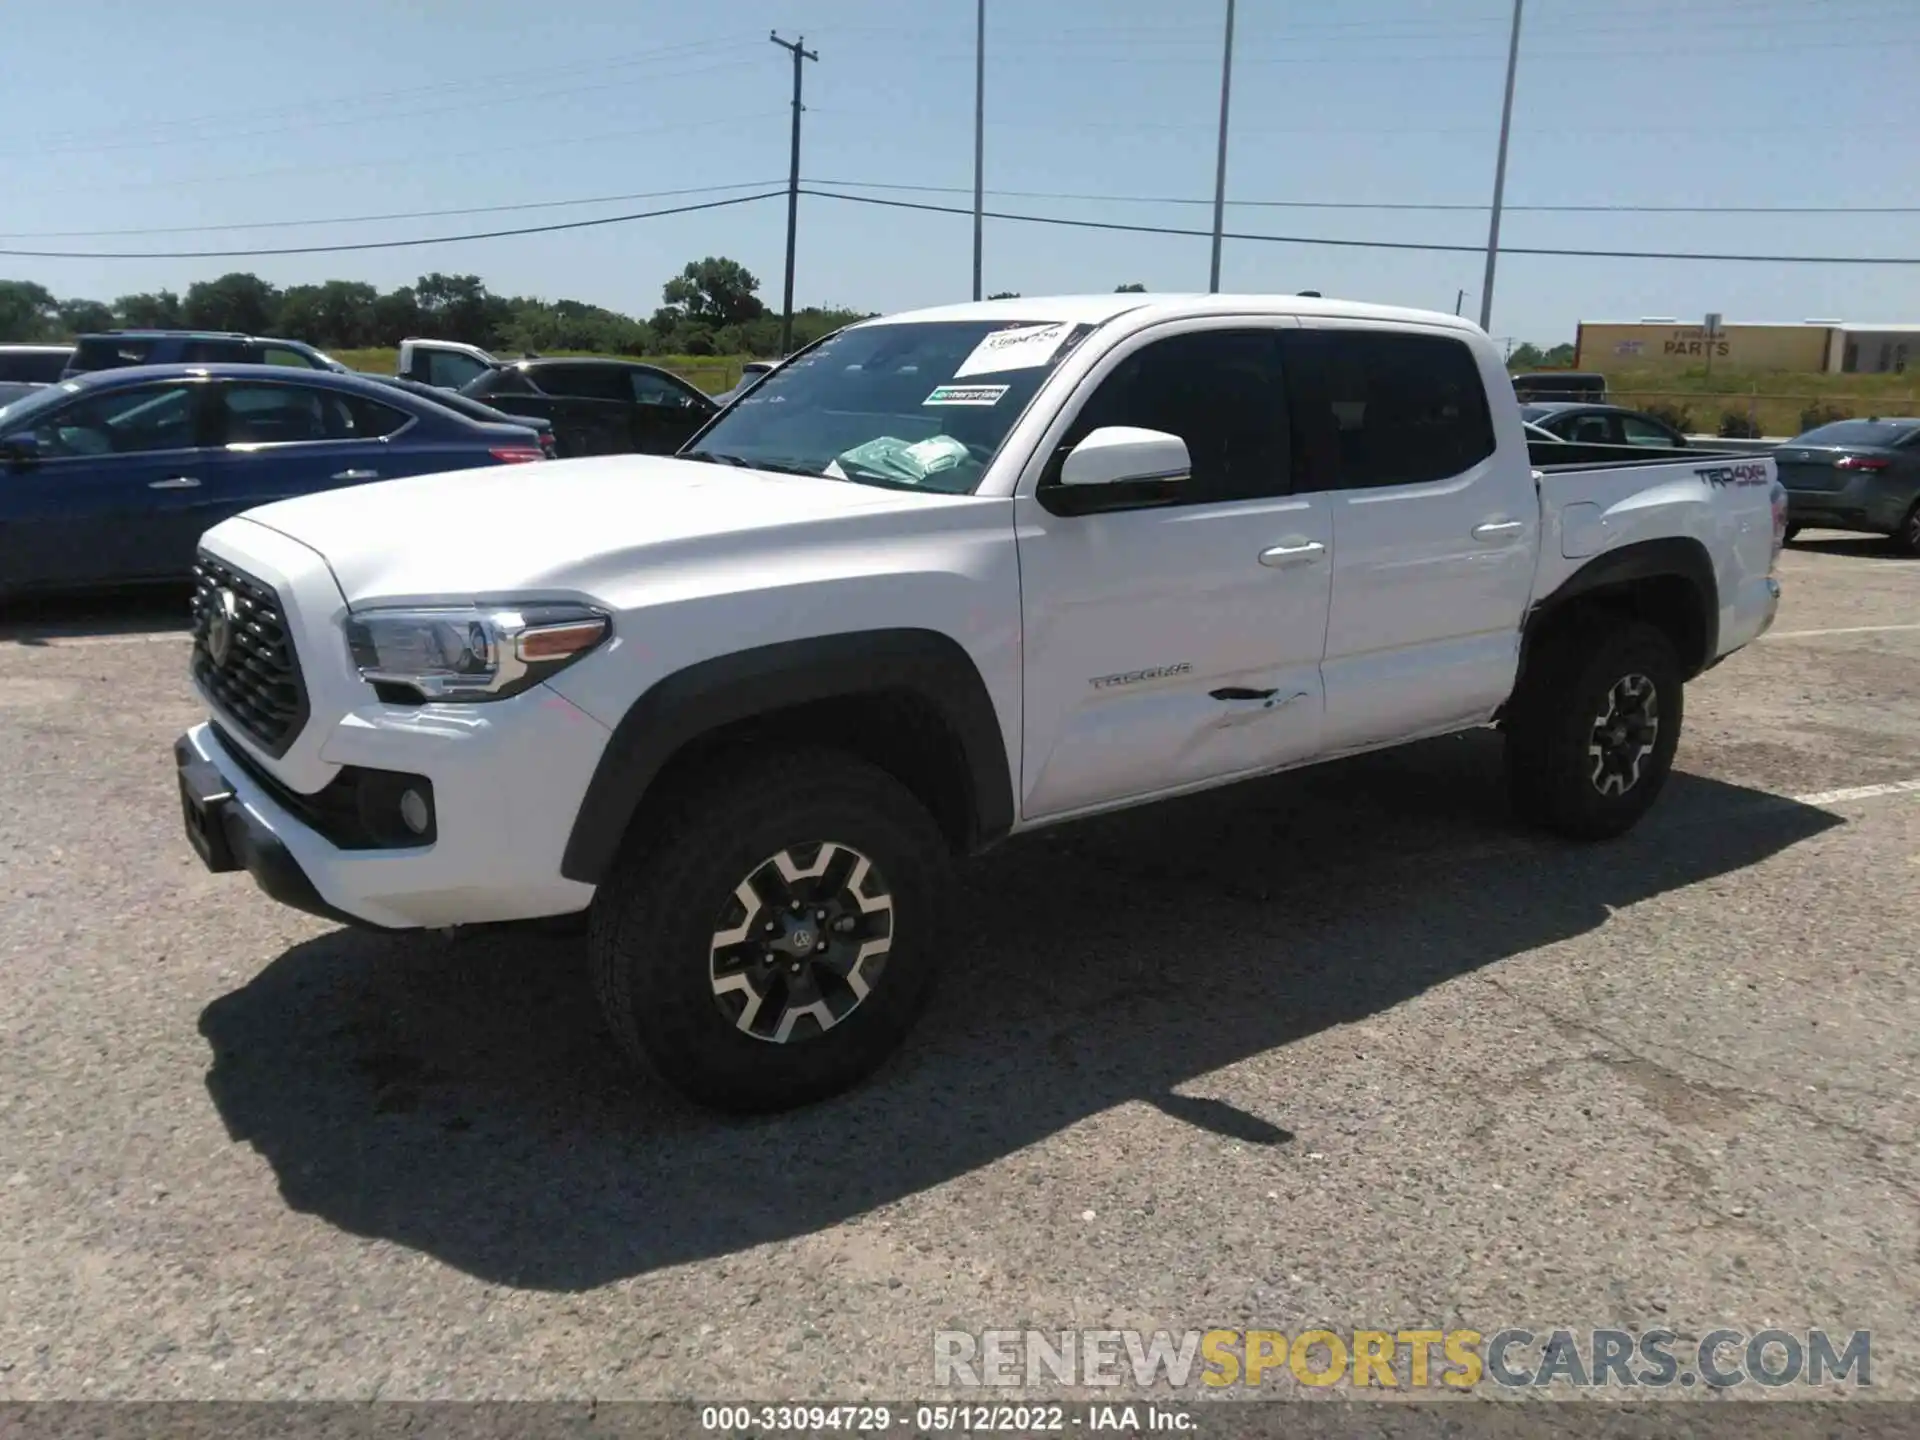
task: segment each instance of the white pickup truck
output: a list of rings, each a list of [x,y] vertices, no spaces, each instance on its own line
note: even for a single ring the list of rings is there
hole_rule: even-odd
[[[1285,296],[1111,296],[966,304],[856,324],[798,353],[673,457],[612,456],[396,481],[275,503],[217,526],[202,541],[191,668],[211,716],[176,744],[185,830],[212,870],[248,869],[271,897],[316,914],[393,930],[585,915],[591,967],[611,1030],[625,1050],[702,1103],[773,1109],[832,1094],[871,1072],[908,1032],[957,933],[948,897],[954,860],[1020,831],[1465,728],[1501,726],[1517,813],[1584,839],[1623,833],[1651,806],[1674,762],[1685,682],[1762,634],[1775,615],[1786,500],[1769,459],[1684,452],[1537,468],[1499,352],[1476,326],[1439,314]]]

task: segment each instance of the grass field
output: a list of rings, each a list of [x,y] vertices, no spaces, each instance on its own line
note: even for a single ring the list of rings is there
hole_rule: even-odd
[[[647,356],[642,361],[671,371],[710,394],[731,388],[740,379],[742,361],[753,357],[713,357]],[[390,376],[397,372],[398,350],[393,348],[331,350],[327,353],[354,370]],[[542,352],[546,357],[587,352]]]
[[[1668,408],[1682,413],[1683,428],[1696,433],[1719,433],[1723,415],[1730,412],[1754,421],[1763,435],[1789,437],[1800,432],[1802,413],[1810,407],[1825,405],[1853,416],[1920,414],[1920,374],[1826,374],[1720,371],[1709,374],[1703,368],[1677,372],[1653,370],[1607,372],[1611,402],[1639,409]]]

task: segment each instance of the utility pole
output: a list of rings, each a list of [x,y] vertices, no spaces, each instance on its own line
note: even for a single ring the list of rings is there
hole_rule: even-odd
[[[1490,328],[1501,216],[1523,6],[1524,0],[1514,0],[1513,14],[1497,160],[1480,316],[1483,331]]]
[[[1220,105],[1219,129],[1209,293],[1218,293],[1220,286],[1224,201],[1228,149],[1229,109],[1234,19],[1234,0],[1227,0]]]
[[[770,32],[770,41],[791,52],[793,67],[793,87],[789,197],[781,349],[782,358],[792,353],[792,326],[797,227],[797,209],[800,168],[803,62],[807,60],[819,61],[818,53],[805,50],[803,35],[794,42],[783,41],[776,32]]]
[[[985,0],[976,0],[976,92],[972,297],[975,302],[982,298],[983,250],[984,118],[984,68]]]

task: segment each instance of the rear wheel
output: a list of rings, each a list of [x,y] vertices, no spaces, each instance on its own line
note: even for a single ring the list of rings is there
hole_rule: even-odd
[[[1529,821],[1576,839],[1608,839],[1628,831],[1654,803],[1670,772],[1682,723],[1683,683],[1672,644],[1661,631],[1644,623],[1597,615],[1561,630],[1535,659],[1506,731],[1508,785],[1517,811]]]
[[[1893,539],[1897,549],[1903,554],[1910,556],[1920,556],[1920,500],[1916,500],[1914,506],[1910,509]]]
[[[1789,524],[1786,528],[1784,534],[1784,543],[1791,544],[1798,536],[1804,527],[1798,524]]]
[[[621,1049],[696,1102],[738,1112],[772,1111],[817,1101],[855,1084],[878,1067],[905,1037],[930,996],[946,936],[951,862],[945,839],[925,809],[890,775],[848,755],[811,749],[764,756],[693,786],[653,835],[630,847],[596,895],[589,939],[590,965],[606,1019]]]

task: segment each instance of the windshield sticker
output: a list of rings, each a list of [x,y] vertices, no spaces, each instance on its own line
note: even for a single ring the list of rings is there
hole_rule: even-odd
[[[990,407],[996,405],[1011,387],[1007,385],[942,385],[935,388],[923,402],[923,406],[971,406]]]
[[[1069,326],[1064,322],[1032,326],[1024,326],[992,332],[985,336],[954,372],[954,380],[974,375],[1043,367],[1049,364],[1068,336]]]

